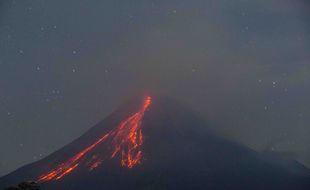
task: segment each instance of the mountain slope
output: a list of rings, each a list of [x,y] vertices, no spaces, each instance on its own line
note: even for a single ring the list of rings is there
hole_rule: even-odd
[[[71,190],[100,189],[202,189],[222,190],[226,189],[303,190],[309,189],[309,170],[298,165],[292,169],[292,165],[279,164],[275,159],[269,159],[250,149],[222,138],[209,131],[204,121],[192,111],[172,99],[152,97],[143,97],[145,98],[130,101],[106,119],[99,123],[82,136],[63,148],[40,161],[26,166],[2,178],[0,183],[4,185],[16,183],[23,180],[35,180],[46,189],[67,189]]]

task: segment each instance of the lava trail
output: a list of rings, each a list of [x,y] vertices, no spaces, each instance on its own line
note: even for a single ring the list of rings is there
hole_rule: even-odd
[[[147,96],[143,102],[143,104],[139,110],[124,120],[114,129],[105,134],[95,142],[89,146],[66,161],[60,164],[54,169],[38,177],[37,182],[44,182],[54,180],[58,180],[62,178],[66,175],[70,173],[82,165],[85,165],[90,171],[95,169],[104,162],[104,160],[120,158],[120,163],[122,167],[132,168],[141,162],[142,154],[143,136],[141,126],[142,120],[145,112],[151,104],[152,100],[150,96]],[[103,142],[107,143],[107,152],[106,157],[102,158],[96,155],[88,156],[86,157],[95,147]],[[108,147],[113,147],[109,149]]]

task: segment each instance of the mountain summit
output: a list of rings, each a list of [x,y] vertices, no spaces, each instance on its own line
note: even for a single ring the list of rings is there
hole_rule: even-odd
[[[141,99],[131,101],[120,108],[104,120],[100,122],[79,138],[54,153],[39,161],[21,168],[14,172],[0,179],[0,187],[14,184],[26,180],[31,180],[41,184],[44,189],[51,190],[55,189],[62,190],[82,190],[89,189],[94,190],[111,189],[115,190],[122,189],[200,189],[225,190],[229,189],[238,190],[248,189],[255,190],[308,190],[310,186],[310,178],[309,171],[300,164],[286,165],[273,159],[272,160],[248,148],[223,138],[210,131],[205,121],[185,106],[168,98],[163,98],[146,96]]]

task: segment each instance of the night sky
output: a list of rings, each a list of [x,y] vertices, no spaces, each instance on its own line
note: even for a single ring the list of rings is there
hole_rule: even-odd
[[[258,151],[272,151],[296,159],[310,167],[310,3],[305,0],[161,0],[135,0],[131,1],[117,0],[1,0],[0,5],[0,162],[0,175],[7,173],[23,165],[40,159],[55,151],[79,136],[99,121],[103,119],[127,99],[143,92],[154,92],[178,99],[204,115],[211,128]]]

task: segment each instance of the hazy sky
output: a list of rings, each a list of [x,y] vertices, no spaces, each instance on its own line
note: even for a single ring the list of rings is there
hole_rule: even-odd
[[[90,1],[74,0],[2,0],[0,4],[0,168],[0,175],[11,171],[25,164],[39,159],[58,149],[82,134],[93,125],[117,108],[124,100],[143,91],[151,91],[177,98],[203,114],[213,129],[258,151],[269,150],[290,155],[310,167],[310,65],[310,3],[305,0],[143,0],[94,0]]]

